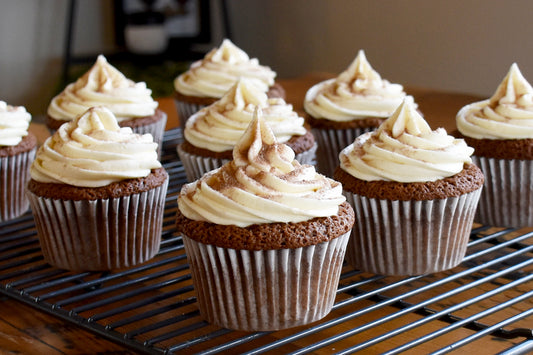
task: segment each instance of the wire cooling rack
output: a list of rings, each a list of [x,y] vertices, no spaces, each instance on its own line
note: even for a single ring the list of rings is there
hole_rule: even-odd
[[[153,354],[194,353],[210,354],[221,353],[290,353],[347,354],[361,351],[392,354],[403,353],[480,353],[524,354],[533,350],[533,230],[517,230],[476,226],[472,231],[467,255],[461,265],[447,272],[413,277],[384,277],[360,272],[344,265],[335,304],[327,317],[310,325],[276,332],[238,332],[210,325],[201,318],[196,303],[193,286],[181,237],[176,231],[174,221],[177,205],[176,199],[182,184],[186,181],[184,170],[176,155],[176,145],[181,139],[181,130],[175,129],[165,133],[162,161],[171,177],[166,204],[161,251],[154,259],[144,264],[123,271],[102,273],[88,272],[75,273],[53,268],[43,261],[32,216],[29,212],[18,219],[0,224],[0,292],[142,353]]]

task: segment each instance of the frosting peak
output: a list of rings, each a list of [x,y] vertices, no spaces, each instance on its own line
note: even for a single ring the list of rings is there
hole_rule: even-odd
[[[221,98],[239,78],[244,77],[248,78],[253,81],[262,91],[267,92],[270,86],[274,84],[276,73],[266,66],[260,65],[257,58],[249,58],[248,54],[233,44],[229,39],[224,39],[219,48],[213,48],[204,58],[193,63],[187,71],[181,74],[175,79],[174,84],[176,91],[184,95],[203,97]]]
[[[151,96],[151,90],[147,88],[144,82],[136,83],[126,77],[118,70],[107,62],[103,55],[99,55],[94,65],[82,76],[75,82],[70,84],[59,94],[53,98],[48,108],[48,116],[58,120],[72,120],[91,107],[100,106],[105,106],[113,112],[119,122],[137,117],[150,116],[154,114],[158,104]]]
[[[417,112],[411,99],[406,98],[393,114],[375,131],[364,134],[356,138],[354,143],[345,148],[339,155],[341,168],[353,176],[365,181],[381,180],[403,182],[424,182],[437,180],[454,175],[462,171],[465,163],[471,163],[470,157],[473,153],[473,148],[467,146],[464,140],[455,138],[447,134],[443,128],[439,128],[433,131],[421,115]]]
[[[370,117],[386,118],[398,107],[406,95],[401,84],[393,84],[386,80],[381,78],[380,74],[373,69],[367,60],[364,51],[360,50],[357,56],[350,66],[336,78],[327,80],[317,84],[307,91],[304,101],[304,107],[307,113],[317,119],[328,119],[334,121],[350,121]]]
[[[458,112],[456,119],[458,130],[465,136],[478,139],[497,139],[501,140],[512,139],[522,139],[533,138],[533,89],[529,83],[523,76],[519,69],[517,64],[513,63],[506,75],[491,98],[467,105]]]
[[[31,119],[31,115],[26,110],[23,106],[12,106],[3,101],[0,101],[0,146],[14,146],[20,143],[23,137],[28,135],[28,130]]]
[[[318,217],[332,216],[338,213],[339,205],[345,201],[341,184],[317,173],[313,166],[300,164],[294,158],[294,153],[288,146],[278,143],[271,129],[262,119],[261,108],[257,108],[254,118],[233,151],[234,159],[220,168],[209,172],[200,179],[183,187],[178,200],[179,208],[182,214],[190,219],[225,225],[231,224],[244,227],[254,224],[299,222]]]
[[[66,184],[83,187],[98,187],[107,185],[114,182],[126,179],[144,177],[150,174],[151,170],[162,166],[157,159],[157,145],[150,134],[141,135],[133,133],[130,127],[121,128],[112,112],[105,107],[95,107],[88,110],[73,121],[63,124],[53,136],[49,137],[39,149],[30,170],[31,178],[40,182]]]
[[[305,135],[304,118],[299,116],[293,109],[292,105],[288,104],[281,98],[268,98],[265,92],[255,85],[254,81],[247,78],[240,78],[222,98],[211,105],[199,111],[188,119],[184,132],[186,140],[194,146],[216,152],[222,152],[232,150],[253,119],[254,110],[257,106],[262,108],[263,118],[273,131],[278,142],[285,143],[293,136]]]

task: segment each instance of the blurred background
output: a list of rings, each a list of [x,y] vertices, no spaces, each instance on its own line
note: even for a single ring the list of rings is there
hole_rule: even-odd
[[[51,98],[90,67],[99,53],[105,54],[109,62],[134,81],[146,81],[156,97],[172,95],[174,77],[187,68],[191,61],[200,58],[227,37],[253,57],[277,72],[279,78],[291,78],[317,72],[339,73],[351,63],[359,49],[364,49],[369,62],[385,79],[405,85],[487,96],[492,94],[513,62],[517,62],[524,76],[533,83],[533,20],[533,2],[525,0],[329,0],[109,0],[0,0],[0,99],[12,105],[24,105],[33,116],[43,115]]]

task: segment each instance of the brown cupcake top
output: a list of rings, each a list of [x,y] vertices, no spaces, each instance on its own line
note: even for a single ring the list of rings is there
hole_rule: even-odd
[[[338,167],[334,174],[334,179],[342,183],[344,190],[356,194],[369,198],[393,200],[407,201],[412,200],[425,200],[442,199],[459,196],[473,191],[482,187],[484,180],[483,172],[475,164],[465,164],[464,169],[455,175],[431,182],[418,182],[404,183],[392,181],[377,180],[373,181],[367,181],[356,178]]]
[[[70,200],[78,201],[81,200],[93,200],[115,198],[133,195],[153,189],[162,185],[168,177],[168,175],[164,168],[159,168],[151,171],[151,173],[145,177],[125,180],[114,182],[108,185],[100,187],[80,187],[64,184],[38,182],[38,181],[31,179],[27,185],[28,190],[38,196],[51,199]]]
[[[474,155],[482,157],[500,159],[504,159],[533,160],[533,139],[508,139],[504,140],[492,139],[478,139],[464,136],[457,130],[453,132],[454,136],[464,139],[466,143],[474,149]]]
[[[233,225],[220,225],[203,221],[195,221],[186,217],[178,210],[176,222],[177,230],[192,239],[199,242],[220,247],[241,250],[265,250],[298,248],[330,241],[350,231],[355,219],[353,210],[349,204],[345,202],[339,206],[339,211],[337,215],[326,217],[319,217],[306,221],[295,223],[283,223],[255,224],[245,227],[240,227]]]
[[[32,134],[28,132],[28,135],[22,138],[21,142],[14,146],[0,146],[0,157],[13,156],[25,152],[29,151],[37,146],[37,141],[36,137]]]
[[[306,121],[311,127],[321,129],[347,129],[362,128],[377,127],[386,119],[384,118],[372,117],[360,118],[349,121],[335,121],[324,119],[317,119],[308,114],[305,117]]]

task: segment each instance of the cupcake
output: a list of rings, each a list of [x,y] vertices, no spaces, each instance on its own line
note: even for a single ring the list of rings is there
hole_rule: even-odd
[[[304,101],[304,109],[307,114],[306,118],[312,129],[318,144],[317,161],[317,167],[320,173],[332,176],[338,164],[338,154],[345,147],[353,142],[355,138],[363,133],[376,129],[401,103],[406,95],[401,85],[391,83],[381,78],[380,74],[373,69],[365,57],[364,51],[360,50],[356,58],[347,69],[335,78],[318,83],[307,91]]]
[[[218,48],[214,48],[206,54],[204,58],[193,63],[188,70],[175,78],[174,83],[176,103],[181,129],[185,129],[185,123],[190,116],[201,109],[213,103],[222,97],[235,83],[241,77],[249,78],[259,87],[271,97],[278,97],[285,98],[285,92],[280,84],[275,82],[276,73],[266,66],[260,65],[258,59],[249,57],[247,53],[236,46],[228,39],[224,39]]]
[[[281,98],[270,98],[248,78],[240,78],[221,99],[191,116],[186,125],[184,132],[184,142],[178,146],[178,153],[183,164],[189,181],[193,181],[199,178],[205,173],[221,166],[231,160],[233,149],[253,119],[254,110],[256,106],[261,107],[263,114],[262,118],[270,127],[279,143],[286,143],[296,154],[296,159],[302,164],[314,164],[315,159],[316,145],[311,131],[304,126],[305,120],[294,111],[292,105],[288,104]]]
[[[533,225],[533,155],[533,88],[523,76],[516,64],[512,64],[509,71],[491,98],[467,105],[458,112],[456,120],[458,130],[467,143],[475,149],[473,160],[485,173],[485,187],[479,205],[476,221],[486,225],[512,227],[518,228]]]
[[[25,187],[29,179],[29,167],[35,156],[37,141],[35,136],[27,131],[31,120],[31,116],[24,107],[7,105],[5,101],[0,101],[0,222],[2,222],[13,219],[21,215],[29,209],[29,202],[25,194]]]
[[[416,110],[411,98],[406,98],[396,111],[373,132],[368,132],[358,137],[339,154],[340,164],[333,177],[342,183],[347,201],[353,206],[358,223],[354,226],[346,255],[349,263],[359,270],[386,275],[417,275],[441,271],[455,267],[464,258],[476,208],[483,185],[483,173],[471,160],[472,148],[467,146],[464,140],[451,137],[442,127],[432,131],[428,124]]]
[[[178,198],[177,229],[182,233],[201,315],[208,321],[221,327],[249,331],[275,330],[306,324],[322,318],[328,314],[334,302],[347,242],[354,220],[353,209],[346,203],[339,183],[316,173],[313,166],[300,164],[294,158],[294,152],[286,145],[276,142],[274,134],[258,113],[233,151],[233,160],[196,181],[183,186]]]
[[[39,149],[30,170],[31,177],[27,189],[44,258],[50,264],[59,268],[77,271],[118,269],[132,266],[148,260],[159,251],[165,199],[168,182],[168,175],[157,159],[157,145],[150,134],[141,135],[133,133],[130,127],[120,127],[114,114],[108,108],[96,107],[88,110],[74,120],[62,125],[53,136],[49,137]]]
[[[114,67],[108,63],[104,55],[99,55],[94,65],[82,76],[75,82],[70,84],[59,94],[53,98],[47,110],[47,125],[52,132],[56,130],[64,123],[71,121],[92,107],[99,106],[104,106],[113,112],[121,127],[131,127],[134,132],[140,134],[150,133],[159,146],[157,151],[160,151],[167,118],[167,114],[158,108],[158,102],[151,97],[151,90],[147,88],[144,82],[136,83],[126,77]]]

